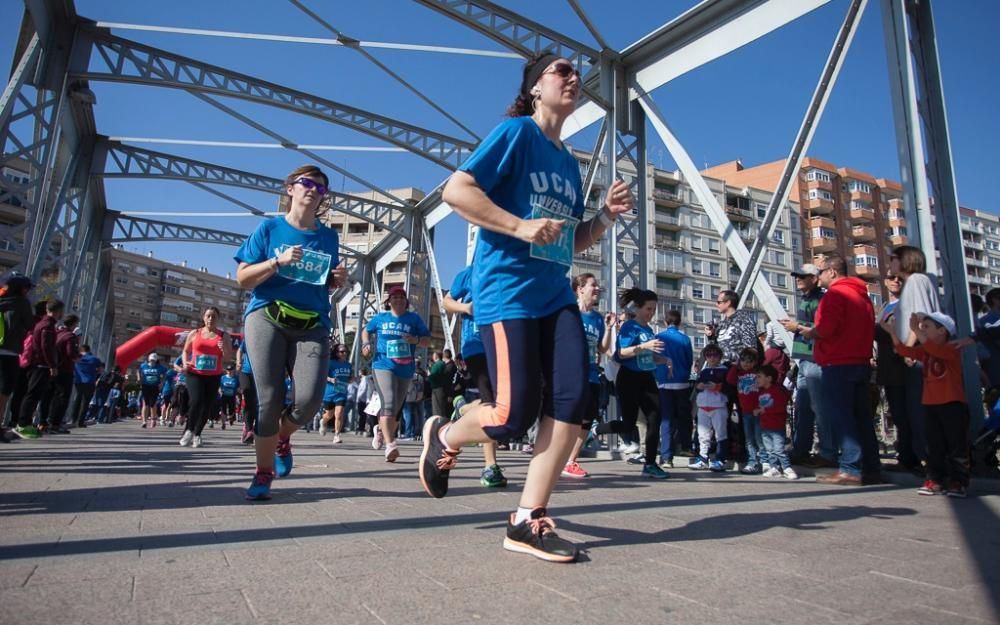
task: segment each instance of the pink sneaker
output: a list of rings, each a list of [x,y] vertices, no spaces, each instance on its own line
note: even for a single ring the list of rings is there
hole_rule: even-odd
[[[589,473],[582,468],[579,464],[575,462],[567,463],[561,473],[561,477],[579,479],[588,477]]]

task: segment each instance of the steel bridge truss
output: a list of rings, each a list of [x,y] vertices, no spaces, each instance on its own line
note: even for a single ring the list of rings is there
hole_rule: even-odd
[[[351,284],[332,294],[341,333],[346,330],[345,308],[359,300],[358,325],[378,308],[384,288],[384,268],[408,249],[407,284],[426,319],[434,292],[441,293],[430,239],[434,226],[452,211],[441,199],[440,185],[414,206],[314,154],[223,103],[224,97],[262,104],[326,121],[408,151],[451,172],[471,153],[479,139],[469,141],[125,39],[75,14],[72,4],[55,0],[28,0],[14,70],[0,98],[0,166],[19,175],[0,177],[0,202],[25,208],[26,221],[2,227],[5,247],[19,258],[15,268],[39,280],[41,293],[79,303],[85,331],[95,336],[101,355],[110,353],[109,244],[119,240],[185,240],[237,245],[238,235],[124,215],[105,209],[102,183],[106,178],[161,178],[185,181],[258,215],[264,211],[227,195],[217,187],[237,187],[282,195],[283,180],[114,142],[99,136],[93,126],[91,80],[181,89],[388,199],[368,202],[350,195],[331,193],[329,208],[376,225],[387,234],[370,250],[348,255]],[[585,100],[564,126],[564,140],[598,121],[602,126],[585,175],[585,194],[599,188],[598,205],[615,180],[626,180],[638,197],[635,213],[624,217],[601,245],[607,308],[613,308],[619,285],[649,286],[655,274],[654,254],[647,242],[651,195],[648,187],[647,128],[651,127],[669,151],[742,273],[738,287],[745,300],[751,293],[771,320],[788,316],[769,285],[758,278],[765,249],[827,101],[868,0],[851,0],[789,153],[786,165],[753,247],[749,250],[652,98],[656,88],[736,50],[822,6],[831,0],[706,0],[621,51],[611,49],[577,0],[567,1],[598,45],[590,46],[487,0],[414,0],[421,5],[488,38],[520,56],[552,51],[572,61],[583,74]],[[930,0],[881,0],[906,209],[933,267],[936,239],[946,271],[946,308],[955,314],[961,333],[972,328],[953,169]],[[459,121],[300,2],[291,2],[337,36],[338,42],[357,51],[471,135]]]

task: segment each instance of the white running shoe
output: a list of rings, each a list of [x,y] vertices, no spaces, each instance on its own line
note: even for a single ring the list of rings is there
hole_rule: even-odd
[[[193,438],[192,447],[193,447],[197,448],[202,446],[202,437],[200,436],[194,436]]]
[[[762,473],[763,477],[778,477],[782,475],[781,471],[774,467],[771,467]]]
[[[629,444],[624,448],[622,453],[627,454],[635,454],[640,451],[640,447],[638,443],[634,442]]]
[[[764,473],[768,472],[771,468],[771,467],[770,463],[766,462],[761,462],[761,467],[762,473]]]
[[[372,443],[372,447],[374,450],[378,450],[382,448],[384,440],[384,436],[381,430],[380,426],[376,425],[373,437]]]
[[[342,439],[340,435],[338,434],[334,434],[332,442],[335,444],[339,444],[342,443]]]
[[[797,474],[791,466],[783,470],[783,475],[786,479],[793,480],[797,480],[799,476]]]
[[[179,442],[179,446],[189,446],[191,443],[194,436],[192,432],[187,429],[182,436]]]

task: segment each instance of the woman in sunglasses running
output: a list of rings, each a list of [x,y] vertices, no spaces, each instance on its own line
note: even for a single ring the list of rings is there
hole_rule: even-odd
[[[426,492],[436,498],[446,495],[449,474],[463,445],[521,438],[541,413],[532,461],[518,507],[508,520],[504,548],[554,562],[570,562],[577,558],[577,546],[557,535],[545,507],[578,435],[586,407],[588,376],[587,344],[579,309],[567,276],[575,252],[591,247],[623,212],[631,210],[634,201],[626,183],[618,181],[609,189],[606,205],[589,220],[583,222],[584,199],[578,162],[560,140],[563,122],[574,112],[581,86],[580,75],[566,59],[547,53],[525,64],[520,91],[508,113],[511,118],[496,127],[448,182],[442,197],[463,218],[481,227],[474,261],[473,300],[495,395],[495,406],[481,405],[450,425],[441,415],[426,421],[419,477]]]
[[[329,289],[346,283],[346,269],[339,267],[337,232],[317,221],[317,211],[327,192],[328,178],[317,166],[307,165],[295,169],[284,181],[290,204],[287,214],[261,222],[236,253],[237,279],[241,287],[253,289],[245,312],[244,325],[247,357],[252,367],[259,400],[254,442],[257,462],[256,474],[245,495],[248,500],[269,500],[272,478],[289,476],[293,466],[290,436],[316,414],[322,401],[328,364],[330,321]],[[294,408],[283,415],[286,370],[291,370],[294,380]]]

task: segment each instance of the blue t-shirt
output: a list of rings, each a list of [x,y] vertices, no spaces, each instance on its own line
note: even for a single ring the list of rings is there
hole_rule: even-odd
[[[485,353],[478,325],[473,316],[463,314],[461,330],[461,352],[464,357],[468,357]],[[449,291],[449,295],[457,301],[464,303],[472,301],[472,286],[473,272],[470,265],[457,274]],[[477,310],[474,306],[474,315]]]
[[[139,368],[139,374],[142,386],[158,386],[167,371],[166,367],[158,363],[154,366],[144,362]]]
[[[252,264],[261,262],[277,256],[286,246],[301,245],[305,254],[299,263],[279,268],[278,272],[253,289],[250,301],[245,310],[244,316],[275,301],[283,301],[298,309],[319,313],[321,321],[328,331],[331,327],[329,293],[326,281],[330,270],[339,264],[339,239],[336,231],[317,222],[317,229],[310,231],[298,230],[289,224],[284,217],[279,216],[260,223],[254,231],[244,242],[233,258],[237,261]]]
[[[219,386],[222,396],[227,397],[235,397],[237,391],[239,387],[239,379],[235,376],[226,374],[221,377],[220,380]]]
[[[99,358],[90,353],[86,353],[79,358],[74,365],[74,384],[96,384],[97,380],[97,368],[104,365]]]
[[[592,310],[586,313],[581,312],[581,316],[586,337],[588,344],[587,352],[589,364],[590,362],[588,381],[592,384],[600,384],[600,370],[598,364],[600,357],[600,343],[605,331],[605,325],[603,317],[599,312]]]
[[[628,320],[622,326],[619,332],[617,341],[618,345],[616,352],[620,353],[621,349],[635,346],[653,339],[655,334],[648,326],[644,326],[633,320]],[[644,351],[631,358],[619,358],[620,365],[637,372],[655,372],[654,352]]]
[[[176,378],[176,385],[186,385],[186,371],[182,371],[177,373]],[[183,366],[183,362],[182,357],[179,356],[174,363],[175,368]]]
[[[175,369],[169,369],[164,375],[164,382],[161,388],[161,396],[166,397],[172,395],[174,388],[176,379],[178,374]]]
[[[286,392],[284,401],[284,405],[288,406],[292,405],[294,399],[293,382],[290,377],[285,377],[285,386]]]
[[[402,337],[408,335],[419,337],[430,336],[430,332],[422,320],[416,313],[408,311],[397,318],[390,310],[374,315],[365,328],[370,333],[375,332],[377,339],[373,365],[374,369],[388,370],[400,377],[411,379],[415,372],[415,354],[416,346],[405,341]]]
[[[347,387],[349,383],[352,372],[352,367],[350,362],[331,359],[329,363],[327,379],[323,400],[326,403],[347,402]],[[337,381],[331,383],[328,378],[333,378]]]
[[[240,344],[239,348],[242,358],[242,364],[239,372],[248,375],[252,375],[251,364],[248,357],[246,349],[246,343],[245,338]]]
[[[663,342],[664,346],[660,353],[664,356],[670,358],[672,362],[672,376],[666,364],[658,364],[656,368],[655,373],[658,385],[668,384],[689,385],[694,358],[691,339],[675,326],[668,326],[665,330],[659,333],[655,337]]]
[[[560,240],[552,245],[540,246],[484,229],[479,231],[474,263],[477,278],[473,286],[476,323],[486,325],[502,320],[544,317],[576,301],[567,275],[572,262],[575,225],[584,213],[584,202],[578,162],[565,147],[558,147],[546,137],[530,116],[507,119],[491,132],[459,169],[472,175],[478,185],[495,204],[518,217],[526,219],[537,217],[566,218]]]

